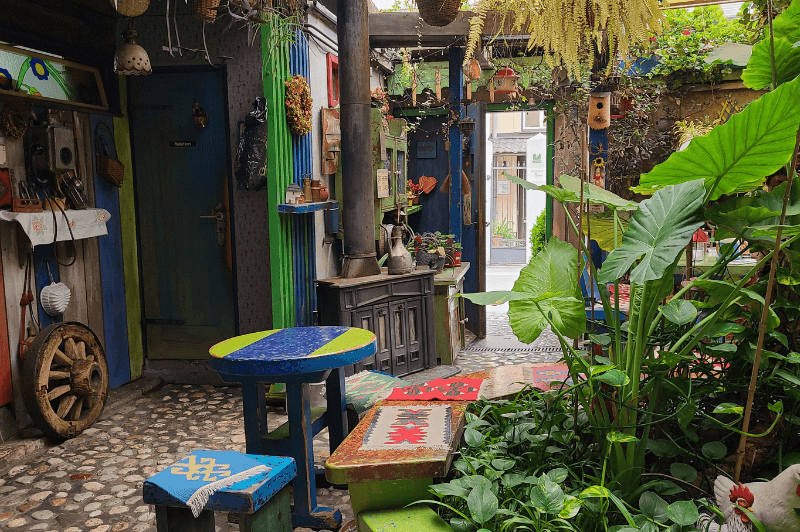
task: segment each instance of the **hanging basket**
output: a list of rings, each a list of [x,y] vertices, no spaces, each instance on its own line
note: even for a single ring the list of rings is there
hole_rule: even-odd
[[[461,0],[417,0],[417,4],[421,18],[428,24],[432,26],[441,27],[446,26],[455,20],[461,5]]]
[[[219,0],[192,0],[192,16],[200,20],[207,22],[214,22],[218,14],[216,9],[219,5]]]
[[[114,9],[119,13],[126,17],[133,18],[142,15],[147,9],[150,3],[150,0],[109,0]]]

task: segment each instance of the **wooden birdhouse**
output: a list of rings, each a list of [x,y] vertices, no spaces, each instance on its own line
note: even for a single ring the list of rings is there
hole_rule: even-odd
[[[611,108],[611,92],[598,92],[589,94],[588,126],[595,130],[600,130],[608,128],[610,124]]]
[[[492,82],[495,93],[514,93],[518,92],[518,86],[517,81],[519,77],[511,68],[505,67],[498,70],[492,78]]]

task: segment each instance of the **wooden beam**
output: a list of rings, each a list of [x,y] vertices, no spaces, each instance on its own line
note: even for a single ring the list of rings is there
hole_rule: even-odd
[[[420,20],[418,12],[388,12],[384,13],[370,13],[369,20],[370,48],[394,48],[420,45],[424,47],[437,46],[449,46],[455,44],[463,44],[469,32],[471,13],[467,12],[460,12],[452,23],[443,27],[434,27]]]

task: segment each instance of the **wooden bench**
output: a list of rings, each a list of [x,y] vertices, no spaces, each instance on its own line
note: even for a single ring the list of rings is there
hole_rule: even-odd
[[[145,481],[143,488],[143,502],[155,505],[158,532],[215,532],[214,510],[239,514],[239,528],[244,532],[292,532],[292,521],[288,484],[294,479],[297,469],[293,458],[242,454],[235,451],[194,451],[188,456]],[[212,493],[203,501],[203,491]]]
[[[381,401],[371,409],[326,462],[326,479],[333,484],[347,484],[354,513],[357,517],[363,513],[401,507],[430,497],[428,487],[434,478],[440,478],[446,475],[462,435],[468,402],[446,401]],[[449,439],[446,448],[433,449],[429,448],[378,450],[362,450],[365,436],[372,425],[377,413],[386,406],[422,408],[433,406],[450,406]],[[358,528],[362,532],[371,528]]]

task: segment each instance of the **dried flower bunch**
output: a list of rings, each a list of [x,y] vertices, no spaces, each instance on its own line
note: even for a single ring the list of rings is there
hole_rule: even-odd
[[[499,28],[510,28],[515,33],[529,34],[528,49],[541,47],[550,67],[565,66],[574,78],[580,79],[580,67],[582,62],[593,64],[597,50],[603,50],[606,37],[610,58],[629,58],[631,46],[647,41],[652,33],[660,33],[662,17],[658,0],[480,0],[474,10],[475,14],[470,21],[470,31],[465,59],[471,59],[483,32],[487,16],[492,10],[499,13]]]
[[[412,193],[418,195],[422,193],[423,191],[423,186],[420,184],[415,184],[410,178],[408,181],[408,188],[411,192]]]
[[[305,77],[296,75],[285,82],[286,91],[285,104],[288,123],[292,132],[299,136],[308,134],[312,128],[312,99],[309,86]]]

